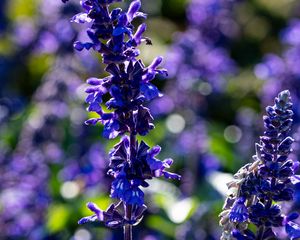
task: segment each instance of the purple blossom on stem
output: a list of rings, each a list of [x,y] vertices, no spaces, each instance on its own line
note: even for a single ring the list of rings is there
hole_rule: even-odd
[[[119,8],[109,11],[109,5],[114,2],[118,2],[122,0],[85,0],[80,2],[84,11],[74,16],[71,21],[83,24],[87,23],[91,26],[87,29],[88,42],[76,41],[74,47],[77,51],[93,50],[101,54],[106,72],[111,75],[101,79],[91,78],[86,81],[91,86],[86,89],[87,96],[86,101],[89,105],[87,111],[97,113],[98,117],[87,120],[85,124],[94,124],[101,122],[104,126],[103,137],[110,139],[123,136],[110,152],[110,161],[108,174],[114,177],[111,188],[111,197],[121,200],[117,205],[112,205],[105,211],[100,210],[93,204],[87,204],[90,209],[95,215],[81,219],[80,224],[96,220],[103,221],[107,227],[124,227],[124,240],[132,239],[132,225],[140,221],[145,209],[144,200],[144,194],[140,187],[150,186],[146,181],[156,177],[164,176],[165,178],[180,179],[179,175],[166,171],[174,161],[168,159],[161,161],[154,157],[161,151],[159,147],[150,148],[145,142],[136,140],[136,135],[144,136],[154,128],[153,119],[149,110],[145,104],[153,99],[162,96],[157,87],[151,83],[157,74],[166,75],[166,70],[157,68],[162,61],[162,57],[156,57],[149,66],[145,66],[142,61],[138,58],[139,54],[138,45],[144,42],[149,43],[149,39],[142,36],[146,29],[146,24],[141,24],[134,32],[133,20],[139,17],[146,18],[146,14],[139,12],[142,3],[138,0],[132,1],[127,12]],[[106,102],[103,101],[103,95],[112,97]],[[106,112],[103,107],[104,103],[110,112]]]
[[[290,92],[286,90],[279,93],[278,97],[275,98],[275,105],[266,107],[267,114],[263,117],[265,129],[264,135],[260,137],[260,143],[256,145],[256,154],[252,158],[256,161],[243,166],[234,176],[234,180],[228,184],[229,192],[221,214],[220,224],[223,228],[223,233],[221,239],[278,239],[274,230],[277,227],[284,227],[292,240],[300,234],[299,226],[291,220],[298,218],[298,214],[294,213],[286,217],[280,208],[279,202],[290,201],[294,199],[294,185],[299,182],[295,173],[300,162],[289,159],[289,155],[292,150],[291,146],[294,140],[289,136],[293,122],[292,118],[293,114]],[[247,226],[251,223],[256,226],[256,232],[251,231]]]
[[[265,103],[270,100],[272,95],[280,89],[285,88],[290,89],[292,100],[293,98],[293,110],[294,114],[293,121],[294,119],[293,128],[296,130],[293,136],[295,142],[293,146],[294,150],[290,157],[293,159],[299,159],[300,153],[299,137],[300,121],[300,112],[299,108],[300,100],[300,84],[299,86],[300,73],[298,64],[300,57],[300,43],[299,39],[300,25],[300,19],[292,19],[286,28],[281,32],[280,36],[282,44],[284,44],[284,48],[282,54],[278,55],[271,53],[265,55],[262,62],[256,65],[255,70],[256,76],[264,81],[264,85],[261,94],[262,102]],[[300,184],[296,184],[295,189],[295,200],[285,208],[299,210],[299,206]]]

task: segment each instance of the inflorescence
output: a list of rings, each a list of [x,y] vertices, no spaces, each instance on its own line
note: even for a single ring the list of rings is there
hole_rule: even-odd
[[[263,117],[265,129],[264,135],[260,137],[260,143],[256,145],[256,155],[253,156],[254,162],[246,165],[239,170],[234,176],[234,180],[227,184],[229,189],[228,195],[221,214],[220,225],[223,227],[222,240],[236,239],[241,240],[278,239],[273,229],[277,227],[284,227],[290,239],[296,239],[300,237],[300,227],[292,221],[298,217],[298,213],[292,213],[288,215],[284,214],[279,203],[293,200],[294,194],[294,185],[299,181],[299,177],[294,174],[300,162],[289,159],[289,155],[292,150],[291,146],[294,140],[289,136],[293,120],[292,119],[293,113],[290,92],[286,90],[281,92],[275,99],[275,105],[266,107],[267,115]]]
[[[106,66],[105,70],[111,75],[104,78],[88,78],[87,83],[91,86],[86,89],[87,96],[86,101],[89,105],[88,111],[97,113],[99,117],[87,120],[86,124],[95,124],[100,122],[104,125],[103,136],[110,139],[122,136],[120,141],[110,152],[110,161],[108,174],[114,177],[111,188],[111,197],[120,200],[117,204],[110,205],[106,211],[102,211],[93,202],[86,205],[95,215],[80,219],[79,224],[96,221],[103,221],[107,227],[127,227],[138,223],[142,217],[146,207],[144,203],[144,194],[140,187],[149,187],[147,180],[161,176],[172,179],[180,179],[179,175],[166,171],[173,163],[173,159],[166,159],[162,161],[156,158],[162,148],[158,146],[151,148],[143,141],[139,142],[136,138],[137,134],[143,136],[154,128],[153,119],[149,110],[145,105],[149,100],[162,96],[157,87],[151,83],[157,74],[167,76],[167,70],[157,68],[162,61],[162,57],[155,58],[147,68],[138,57],[140,53],[137,47],[142,43],[151,44],[151,39],[142,36],[146,29],[146,23],[140,24],[135,32],[132,22],[135,18],[146,18],[146,14],[139,12],[141,5],[140,0],[132,1],[127,12],[123,11],[121,8],[109,9],[110,4],[123,0],[84,0],[80,2],[85,11],[72,17],[72,22],[89,24],[87,31],[90,42],[75,41],[74,48],[79,51],[92,49],[101,54],[103,61]],[[111,97],[107,102],[103,102],[109,94]],[[105,111],[104,105],[109,110]]]

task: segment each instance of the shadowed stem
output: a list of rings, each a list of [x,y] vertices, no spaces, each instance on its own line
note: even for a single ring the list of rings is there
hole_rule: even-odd
[[[131,131],[130,136],[130,155],[129,157],[130,161],[130,165],[132,161],[132,160],[135,155],[136,151],[136,136],[134,132],[135,131]],[[124,240],[132,240],[132,225],[128,224],[127,223],[124,227]],[[132,219],[132,205],[124,203],[125,205],[125,218],[129,221],[133,220]]]
[[[132,240],[132,225],[128,224],[127,223],[124,227],[124,240]],[[132,206],[133,205],[130,205],[126,204],[125,207],[125,215],[127,220],[131,220]]]
[[[265,230],[265,226],[263,225],[259,227],[258,233],[257,240],[263,240],[263,238]]]

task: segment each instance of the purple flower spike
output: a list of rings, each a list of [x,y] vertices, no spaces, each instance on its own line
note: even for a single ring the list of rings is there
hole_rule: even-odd
[[[137,17],[147,17],[144,13],[139,12],[141,5],[140,0],[132,1],[127,12],[119,8],[110,10],[110,4],[122,0],[86,0],[80,2],[84,11],[74,16],[71,21],[81,24],[89,23],[89,27],[86,32],[91,42],[83,43],[78,41],[74,43],[74,48],[79,51],[85,50],[93,50],[102,55],[103,63],[107,65],[105,70],[109,76],[102,79],[95,77],[90,78],[86,81],[90,86],[84,91],[88,94],[86,100],[88,106],[87,111],[96,113],[100,116],[89,119],[84,123],[94,125],[100,122],[104,125],[103,134],[105,138],[112,139],[122,135],[120,142],[109,152],[110,160],[108,174],[114,178],[111,187],[110,197],[119,201],[116,205],[112,204],[105,212],[92,203],[88,203],[88,207],[95,215],[81,219],[78,224],[95,221],[97,216],[97,221],[103,221],[106,226],[113,228],[125,226],[125,234],[132,228],[127,226],[139,223],[146,208],[144,204],[144,193],[141,189],[149,186],[148,181],[155,177],[163,177],[171,179],[180,179],[179,175],[165,171],[172,164],[171,160],[162,161],[155,158],[160,151],[160,147],[156,146],[151,149],[145,142],[137,140],[137,135],[145,136],[154,128],[153,119],[149,109],[145,105],[151,100],[162,96],[157,87],[149,82],[159,75],[167,76],[167,70],[158,68],[162,61],[162,57],[156,57],[147,68],[139,57],[140,52],[138,46],[145,40],[146,44],[152,43],[150,39],[143,37],[147,24],[140,24],[136,31],[132,22]],[[107,95],[110,95],[110,99],[104,103]],[[104,104],[110,112],[105,112]]]
[[[230,194],[228,196],[222,212],[220,215],[221,219],[220,224],[223,228],[223,232],[221,240],[234,239],[277,239],[274,229],[277,227],[285,227],[290,239],[297,239],[300,235],[299,226],[291,221],[298,217],[297,213],[290,214],[289,216],[284,216],[280,206],[275,202],[291,201],[294,197],[294,183],[296,178],[294,174],[294,161],[287,158],[292,150],[291,146],[294,140],[289,136],[291,129],[292,119],[293,113],[290,92],[286,90],[279,93],[274,102],[275,104],[266,108],[267,115],[263,117],[265,129],[264,135],[260,139],[259,144],[256,144],[256,155],[252,156],[255,162],[246,165],[239,170],[234,176],[234,180],[228,185]],[[248,223],[252,223],[256,228],[256,233],[248,229]]]

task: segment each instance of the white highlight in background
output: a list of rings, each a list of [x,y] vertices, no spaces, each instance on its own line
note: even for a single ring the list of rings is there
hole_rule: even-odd
[[[88,230],[84,229],[79,229],[75,232],[74,237],[73,239],[76,240],[91,240],[92,238],[91,234]]]
[[[175,133],[176,134],[182,132],[185,127],[185,121],[183,117],[181,115],[177,114],[172,114],[167,118],[166,123],[167,128],[171,133]]]
[[[64,182],[60,189],[61,196],[67,199],[71,199],[77,197],[80,191],[80,189],[77,183],[72,181],[66,181],[68,182]]]

